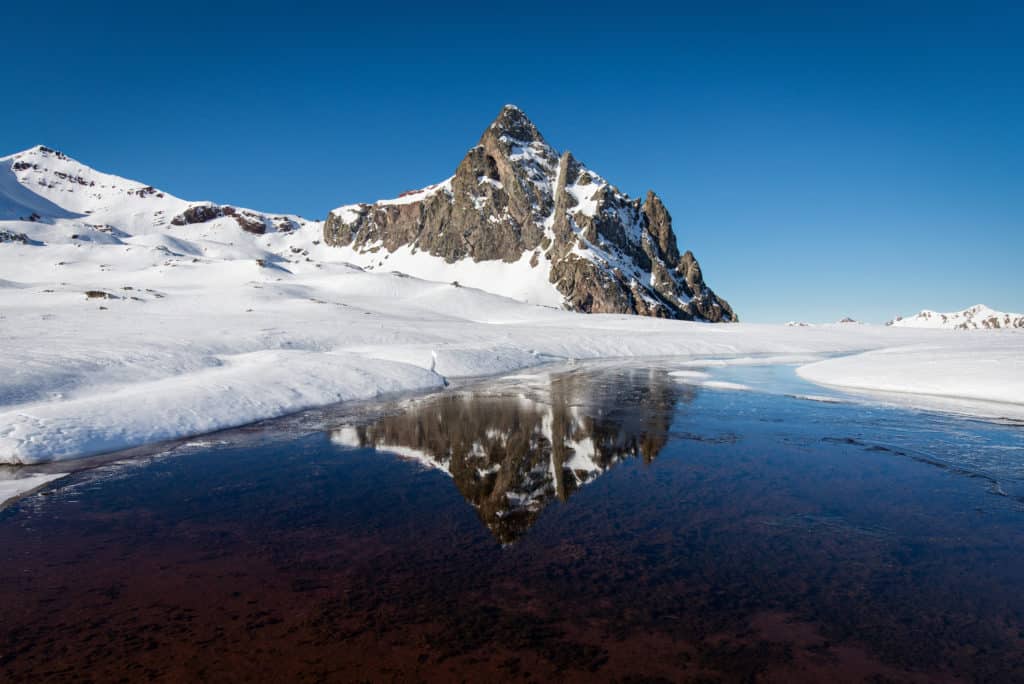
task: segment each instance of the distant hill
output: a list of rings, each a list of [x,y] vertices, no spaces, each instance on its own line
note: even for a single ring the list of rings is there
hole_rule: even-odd
[[[982,304],[979,304],[958,312],[941,313],[929,310],[923,310],[916,315],[904,318],[899,316],[887,323],[887,325],[897,327],[969,330],[978,329],[1024,329],[1024,314],[1007,313],[996,311]]]

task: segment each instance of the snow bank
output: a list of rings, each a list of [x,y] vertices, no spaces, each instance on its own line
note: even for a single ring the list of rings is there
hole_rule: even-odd
[[[1024,419],[1024,335],[1013,331],[999,332],[992,331],[966,334],[941,333],[944,337],[933,336],[929,343],[897,346],[813,363],[800,367],[797,372],[803,378],[820,384],[875,393],[905,394],[899,401],[920,406],[957,410],[980,416]]]
[[[439,375],[410,364],[399,364],[346,354],[300,351],[266,350],[226,357],[222,366],[150,381],[132,383],[112,391],[97,392],[59,402],[44,402],[24,405],[0,414],[0,452],[8,463],[28,464],[108,452],[143,444],[206,433],[318,406],[391,391],[441,387],[442,380]]]

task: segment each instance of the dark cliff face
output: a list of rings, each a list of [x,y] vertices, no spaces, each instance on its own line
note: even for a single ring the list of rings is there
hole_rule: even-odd
[[[327,244],[365,251],[385,249],[391,252],[405,245],[452,262],[463,260],[516,262],[528,255],[531,267],[561,293],[567,309],[597,313],[625,313],[691,320],[736,321],[732,308],[704,283],[699,265],[690,251],[680,256],[668,211],[652,191],[643,201],[628,197],[574,159],[569,151],[559,155],[520,109],[507,105],[461,162],[452,179],[391,201],[347,206],[328,215],[323,233]]]

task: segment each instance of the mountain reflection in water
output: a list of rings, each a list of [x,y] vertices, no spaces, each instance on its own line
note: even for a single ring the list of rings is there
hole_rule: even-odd
[[[627,458],[641,457],[649,464],[666,444],[677,403],[692,401],[693,388],[675,382],[661,369],[617,369],[599,373],[575,371],[536,376],[510,384],[489,385],[486,390],[454,392],[415,402],[401,414],[387,416],[369,425],[347,426],[332,431],[332,442],[348,447],[369,447],[419,461],[448,473],[463,496],[476,508],[484,524],[502,544],[512,543],[526,532],[552,500],[566,501],[573,493]]]

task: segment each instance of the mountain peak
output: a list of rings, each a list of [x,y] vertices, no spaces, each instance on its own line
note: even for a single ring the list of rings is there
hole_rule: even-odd
[[[491,133],[500,139],[506,137],[515,142],[523,144],[528,144],[534,142],[544,142],[544,139],[535,125],[523,111],[515,105],[506,104],[498,115],[488,128],[484,135]]]
[[[11,193],[19,190],[9,183],[14,182],[27,189],[33,194],[53,204],[44,211],[37,210],[31,213],[50,218],[68,217],[68,212],[78,215],[91,214],[130,199],[165,194],[136,181],[101,172],[53,148],[43,145],[36,145],[30,148],[4,158],[5,166],[9,161],[9,165],[5,170],[10,176],[7,180]],[[20,209],[12,206],[14,217],[21,216]]]
[[[400,266],[407,273],[435,279],[446,270],[457,282],[526,301],[596,313],[624,313],[707,321],[736,321],[732,308],[705,284],[700,266],[690,251],[681,256],[667,209],[652,191],[644,201],[627,196],[567,152],[560,156],[521,109],[507,104],[484,132],[478,145],[470,149],[448,181],[390,200],[341,207],[330,214],[324,224],[325,244],[350,250],[349,259],[381,268]]]
[[[41,144],[38,144],[31,147],[12,154],[0,157],[0,160],[7,161],[18,159],[28,156],[37,156],[41,154],[49,154],[47,153],[61,154],[53,149]]]

